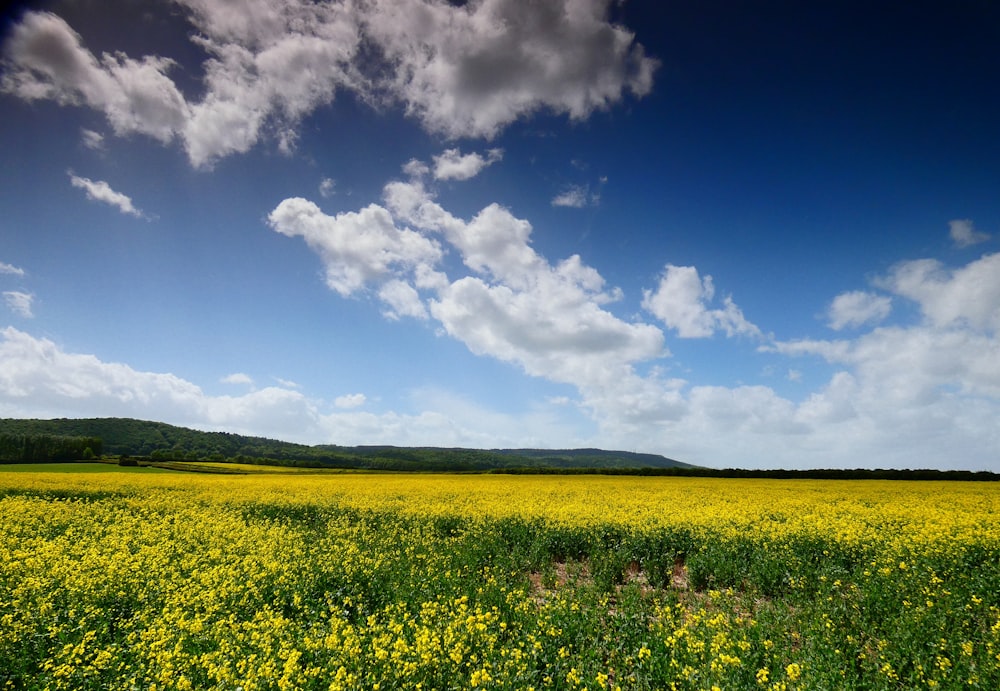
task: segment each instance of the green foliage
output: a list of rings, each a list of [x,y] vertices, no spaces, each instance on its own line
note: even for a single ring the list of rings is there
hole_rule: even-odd
[[[91,436],[76,436],[60,434],[34,433],[7,433],[4,427],[0,427],[0,463],[35,462],[53,462],[90,459],[101,452],[102,440]]]
[[[428,447],[305,445],[221,432],[204,432],[162,423],[123,418],[39,420],[0,419],[0,463],[93,459],[103,454],[122,455],[162,462],[213,461],[291,467],[413,472],[489,472],[518,474],[587,473],[693,477],[792,479],[854,479],[996,481],[1000,475],[984,471],[975,472],[958,470],[814,469],[807,470],[710,468],[693,466],[660,455],[595,449],[550,450],[540,449],[475,449]]]
[[[995,544],[962,541],[901,554],[873,544],[870,554],[841,553],[836,541],[797,540],[781,546],[758,537],[708,531],[698,541],[685,531],[657,532],[598,524],[571,528],[542,520],[415,516],[310,503],[186,501],[167,491],[143,496],[71,492],[12,494],[0,503],[0,544],[18,545],[30,534],[37,556],[0,563],[0,612],[7,627],[0,646],[0,687],[33,689],[170,688],[338,689],[361,688],[624,689],[845,689],[888,691],[907,688],[996,689],[1000,683],[1000,575]],[[692,580],[654,578],[646,567],[658,559]],[[771,568],[780,566],[790,577],[776,589]]]
[[[482,471],[502,469],[543,470],[554,468],[598,468],[681,467],[686,465],[661,456],[589,449],[569,450],[486,450],[455,448],[424,447],[305,445],[220,432],[204,432],[162,423],[123,418],[38,420],[0,419],[0,435],[39,437],[61,436],[87,438],[103,444],[102,450],[90,443],[95,454],[127,455],[159,461],[227,460],[231,462],[299,467],[364,469],[386,471]],[[10,461],[30,459],[12,454]],[[83,458],[82,446],[75,459]]]

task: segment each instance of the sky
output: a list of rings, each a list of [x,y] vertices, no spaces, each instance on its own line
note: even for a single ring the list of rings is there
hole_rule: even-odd
[[[1000,469],[1000,4],[975,0],[953,2],[552,0],[546,2],[409,0],[65,0],[23,4],[3,14],[0,79],[0,418],[130,417],[305,443],[616,449],[654,453],[708,467]]]

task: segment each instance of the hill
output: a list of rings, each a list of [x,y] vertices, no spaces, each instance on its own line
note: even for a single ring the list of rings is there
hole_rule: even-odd
[[[221,432],[204,432],[163,423],[125,418],[91,418],[46,420],[0,419],[0,462],[31,460],[63,460],[65,456],[45,458],[36,453],[30,458],[17,455],[27,448],[89,448],[99,454],[135,456],[164,461],[207,460],[307,467],[356,468],[388,470],[455,470],[634,469],[692,468],[693,466],[658,455],[596,449],[495,449],[491,450],[433,447],[307,445]]]

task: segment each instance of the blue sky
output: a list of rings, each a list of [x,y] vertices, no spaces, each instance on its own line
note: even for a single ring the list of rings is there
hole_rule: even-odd
[[[517,447],[601,447],[650,452],[713,467],[920,467],[1000,470],[1000,32],[1000,9],[990,3],[733,2],[483,1],[456,5],[430,0],[367,0],[355,2],[181,0],[157,2],[67,0],[26,5],[5,15],[0,82],[0,417],[126,416],[310,443]]]

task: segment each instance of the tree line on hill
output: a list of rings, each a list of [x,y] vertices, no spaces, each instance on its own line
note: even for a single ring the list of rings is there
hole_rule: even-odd
[[[204,432],[162,423],[123,418],[93,418],[44,420],[0,419],[0,434],[33,437],[97,438],[101,440],[104,454],[156,462],[179,461],[210,461],[300,467],[410,471],[483,471],[506,468],[569,468],[573,467],[606,468],[670,467],[687,465],[662,456],[590,449],[568,450],[546,450],[528,449],[492,450],[428,447],[305,445],[221,432]],[[71,460],[67,458],[18,457],[13,454],[0,462],[55,460]]]
[[[95,459],[103,454],[102,440],[96,437],[41,434],[18,434],[0,433],[0,463],[53,462]]]
[[[693,466],[658,455],[596,449],[551,450],[545,449],[509,449],[491,450],[427,447],[306,445],[222,432],[204,432],[162,423],[123,418],[43,420],[0,419],[0,463],[51,462],[94,459],[106,455],[114,458],[127,457],[130,462],[174,462],[207,461],[292,467],[426,472],[563,473],[588,473],[704,477],[792,479],[856,479],[996,481],[1000,475],[985,471],[939,470],[849,469],[782,470],[718,469]]]
[[[729,468],[720,469],[704,467],[690,466],[686,467],[660,468],[643,467],[639,468],[519,468],[515,467],[494,469],[488,472],[507,474],[588,474],[687,477],[722,478],[738,479],[743,478],[770,479],[871,480],[946,481],[1000,481],[1000,474],[986,471],[920,469],[868,469],[864,468],[844,469],[751,469]]]

